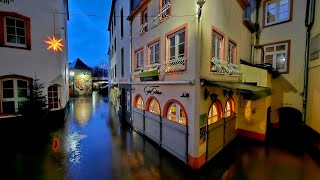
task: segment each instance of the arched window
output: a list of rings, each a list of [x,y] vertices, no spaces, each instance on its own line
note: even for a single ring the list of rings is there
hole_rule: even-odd
[[[221,113],[221,106],[219,102],[218,101],[213,103],[212,104],[209,111],[208,118],[208,125],[209,125],[216,122],[220,119],[222,114]]]
[[[149,112],[159,115],[160,115],[160,106],[158,102],[155,98],[152,98],[149,103],[149,106],[147,102],[148,107],[147,107]]]
[[[186,113],[182,107],[177,103],[173,103],[169,106],[167,115],[168,119],[179,123],[185,125],[186,125]]]
[[[48,99],[49,109],[58,109],[59,107],[59,98],[58,87],[57,85],[53,85],[49,87],[48,90]]]
[[[139,109],[142,109],[143,111],[144,107],[144,103],[143,100],[141,96],[138,96],[136,99],[136,106],[135,107]]]
[[[225,117],[231,117],[229,116],[233,115],[234,111],[234,101],[231,99],[229,99],[226,104],[225,108],[224,112],[225,110]]]

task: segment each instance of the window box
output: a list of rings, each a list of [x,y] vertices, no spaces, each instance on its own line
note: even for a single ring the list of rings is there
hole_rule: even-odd
[[[159,79],[159,75],[158,70],[150,70],[152,71],[147,71],[139,73],[140,80],[143,81],[158,81]]]

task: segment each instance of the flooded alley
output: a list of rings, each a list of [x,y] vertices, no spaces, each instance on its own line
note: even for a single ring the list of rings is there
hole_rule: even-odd
[[[199,172],[195,172],[186,167],[183,163],[162,150],[158,150],[157,146],[121,123],[115,111],[106,98],[94,93],[92,98],[78,98],[71,100],[70,111],[63,127],[51,133],[49,138],[43,141],[32,143],[33,139],[27,139],[31,144],[24,143],[23,147],[19,146],[20,140],[28,137],[21,136],[17,137],[13,136],[14,132],[2,132],[2,139],[0,160],[1,164],[1,172],[4,178],[0,179],[52,179],[56,180],[63,179],[81,180],[92,179],[98,180],[103,179],[282,179],[320,179],[320,166],[306,153],[295,154],[288,151],[273,147],[267,147],[260,143],[244,143],[238,139],[202,168]],[[6,139],[14,139],[15,143],[7,144]]]

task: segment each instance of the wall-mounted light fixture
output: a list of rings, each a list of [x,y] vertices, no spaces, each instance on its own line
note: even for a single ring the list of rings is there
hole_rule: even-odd
[[[206,1],[207,0],[197,0],[197,4],[199,5],[197,16],[198,14],[198,19],[200,19],[202,12],[202,8]]]
[[[70,73],[70,77],[71,75],[73,77],[75,74],[72,70]]]
[[[183,92],[183,94],[179,97],[189,97],[189,93]]]

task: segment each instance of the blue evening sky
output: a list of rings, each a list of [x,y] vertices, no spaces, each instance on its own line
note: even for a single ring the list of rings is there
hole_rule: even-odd
[[[108,19],[111,7],[111,0],[69,0],[69,4],[70,18],[68,26],[69,48],[69,62],[72,62],[78,58],[84,61],[87,65],[92,66],[103,63],[103,62],[107,62],[108,58],[107,52],[108,54],[109,39],[107,27],[108,27]]]

